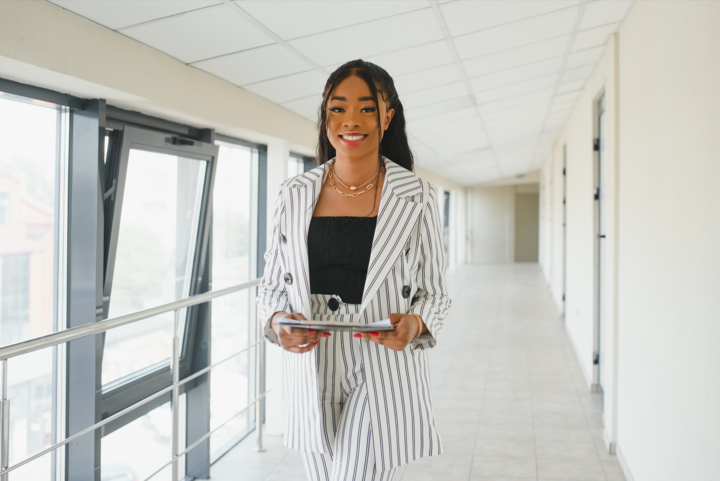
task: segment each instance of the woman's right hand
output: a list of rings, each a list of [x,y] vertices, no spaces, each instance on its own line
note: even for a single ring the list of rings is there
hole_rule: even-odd
[[[278,312],[273,315],[271,322],[271,327],[276,334],[280,344],[285,350],[295,353],[303,353],[312,350],[319,342],[319,337],[329,337],[331,333],[324,331],[318,331],[310,329],[292,327],[290,326],[281,326],[276,324],[277,319],[284,317],[299,320],[307,320],[301,313],[292,314],[285,312]]]

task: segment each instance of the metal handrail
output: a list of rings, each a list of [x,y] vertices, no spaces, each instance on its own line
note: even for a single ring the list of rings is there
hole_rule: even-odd
[[[218,297],[259,285],[260,279],[255,279],[247,282],[226,288],[192,296],[188,298],[130,314],[64,330],[0,348],[0,361],[77,339],[89,335],[102,333],[108,330],[161,314],[204,303]]]
[[[119,418],[168,392],[172,392],[173,429],[172,450],[172,458],[160,470],[172,464],[172,480],[178,481],[179,473],[178,461],[180,457],[199,445],[218,429],[226,424],[229,420],[209,432],[181,452],[179,446],[179,388],[184,384],[211,370],[221,364],[252,348],[256,348],[256,398],[232,417],[231,420],[255,404],[256,411],[257,451],[263,451],[262,434],[263,405],[261,401],[268,392],[261,392],[261,381],[264,371],[263,354],[264,340],[259,329],[256,342],[247,346],[234,354],[181,380],[179,378],[180,341],[179,336],[179,310],[204,303],[216,298],[259,285],[261,279],[256,279],[226,288],[201,294],[146,310],[54,333],[11,345],[0,349],[0,371],[2,375],[2,384],[0,388],[0,481],[7,481],[8,473],[93,431]],[[7,359],[74,340],[85,336],[99,334],[115,328],[172,311],[174,311],[172,366],[173,381],[171,385],[143,399],[123,410],[9,467],[9,415]],[[151,474],[150,479],[160,471]]]

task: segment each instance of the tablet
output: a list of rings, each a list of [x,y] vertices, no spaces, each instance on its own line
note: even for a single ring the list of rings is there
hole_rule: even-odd
[[[365,324],[358,322],[319,321],[311,320],[298,320],[285,317],[280,317],[276,322],[277,325],[324,331],[341,331],[364,332],[387,331],[395,330],[389,318],[379,321],[373,323]]]

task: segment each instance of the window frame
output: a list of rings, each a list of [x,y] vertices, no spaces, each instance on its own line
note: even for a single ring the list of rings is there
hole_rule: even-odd
[[[103,99],[84,99],[38,87],[0,78],[0,91],[11,95],[54,104],[68,112],[64,167],[60,181],[64,183],[60,231],[59,258],[55,329],[59,330],[102,320],[107,316],[109,299],[105,291],[108,268],[112,269],[117,243],[112,246],[112,236],[117,234],[115,217],[119,191],[125,188],[118,181],[127,134],[138,129],[215,146],[215,139],[252,148],[258,151],[255,276],[263,274],[267,232],[267,146],[215,133],[213,129],[202,129],[106,105]],[[104,335],[96,335],[57,346],[54,356],[57,365],[53,367],[53,441],[75,433],[170,385],[171,377],[169,363],[161,362],[102,387],[101,376]],[[170,395],[155,400],[69,445],[53,452],[52,479],[100,479],[101,439],[170,400]],[[209,290],[211,274],[211,257],[210,229],[214,176],[217,166],[217,151],[207,168],[193,269],[191,295]],[[209,302],[188,312],[181,363],[181,379],[208,366],[210,361],[209,331],[211,319]],[[207,426],[200,419],[194,427],[186,422],[186,445],[209,428],[209,377],[207,373],[182,386],[180,394],[193,394],[194,400],[187,396],[188,413],[207,414]],[[192,451],[202,463],[201,472],[186,474],[198,477],[208,476],[211,462],[208,439],[205,449],[201,445]],[[255,429],[254,422],[237,442]],[[177,153],[187,152],[184,145]]]

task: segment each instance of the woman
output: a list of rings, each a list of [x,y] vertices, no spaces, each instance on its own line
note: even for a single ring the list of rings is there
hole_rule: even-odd
[[[285,445],[302,451],[308,478],[315,481],[366,480],[398,481],[406,464],[419,458],[441,454],[442,448],[433,416],[426,349],[433,347],[450,303],[446,290],[444,257],[436,189],[413,174],[413,158],[407,142],[404,113],[391,77],[380,67],[358,59],[341,66],[328,78],[320,111],[318,157],[320,166],[283,183],[277,203],[270,246],[265,256],[266,265],[257,300],[267,339],[284,347],[284,397],[283,428]],[[280,317],[369,323],[389,318],[395,330],[365,333],[320,332],[277,325]]]

